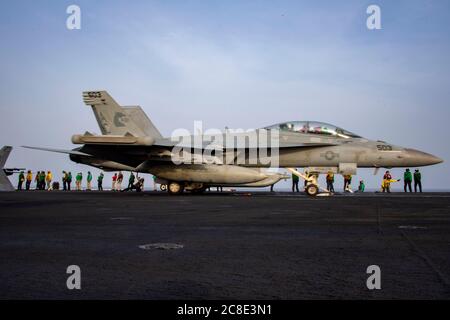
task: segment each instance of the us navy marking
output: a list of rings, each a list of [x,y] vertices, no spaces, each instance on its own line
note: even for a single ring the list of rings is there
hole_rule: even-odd
[[[332,160],[335,158],[339,158],[340,155],[337,153],[332,152],[334,151],[329,150],[324,153],[320,154],[320,156],[325,158],[326,159],[331,161]]]

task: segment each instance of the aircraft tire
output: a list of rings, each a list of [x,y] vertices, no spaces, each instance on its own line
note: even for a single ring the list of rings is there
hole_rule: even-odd
[[[167,187],[167,189],[170,195],[178,195],[183,193],[184,189],[184,185],[183,183],[175,182],[170,182]]]
[[[163,191],[167,191],[167,185],[165,184],[161,184],[160,186],[160,190]]]
[[[319,189],[317,185],[313,184],[310,184],[306,186],[306,193],[310,196],[315,196],[319,193]]]

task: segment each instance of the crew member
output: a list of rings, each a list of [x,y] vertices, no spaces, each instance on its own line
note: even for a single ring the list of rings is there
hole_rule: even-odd
[[[363,180],[360,180],[358,188],[358,192],[364,192],[365,190],[365,184]]]
[[[412,192],[412,188],[411,186],[413,177],[412,176],[412,172],[411,174],[410,169],[406,169],[404,173],[404,192],[407,192],[407,189],[409,189],[409,192]]]
[[[157,183],[156,182],[157,178],[154,174],[153,176],[153,187],[154,191],[157,191]]]
[[[17,190],[22,190],[22,186],[24,181],[25,181],[25,176],[23,171],[21,171],[18,178],[18,185]]]
[[[92,176],[91,172],[89,171],[88,170],[87,181],[87,186],[86,190],[90,191],[91,189],[91,182],[93,177]]]
[[[135,183],[135,187],[137,192],[141,192],[144,188],[144,178],[139,178],[138,181],[137,186]]]
[[[134,185],[135,177],[133,173],[133,172],[130,173],[129,182],[127,188],[131,188]]]
[[[97,180],[98,184],[98,189],[99,191],[103,191],[103,189],[102,185],[104,176],[103,172],[101,172],[100,175],[99,175]]]
[[[128,185],[129,186],[120,192],[125,192],[133,190],[133,189],[137,191],[138,192],[142,191],[142,190],[144,187],[144,179],[140,177],[136,183],[131,185],[132,186]]]
[[[418,186],[421,194],[422,192],[421,175],[421,174],[417,168],[414,173],[414,188],[415,192],[417,192],[417,188]]]
[[[298,187],[299,182],[299,178],[296,174],[292,173],[292,192],[299,192],[299,185]]]
[[[307,184],[308,186],[309,180],[308,180],[310,177],[310,175],[308,170],[305,170],[304,173],[304,175],[307,179],[304,180],[304,189],[306,189]]]
[[[346,175],[344,175],[344,192],[349,191],[351,188],[352,175],[348,174]]]
[[[334,173],[332,171],[328,171],[326,178],[327,186],[327,190],[334,193]]]
[[[39,190],[39,185],[40,171],[37,171],[34,181],[35,181],[35,190]]]
[[[391,183],[400,181],[400,179],[393,179],[392,176],[389,171],[386,171],[386,172],[383,177],[381,188],[383,193],[385,192],[390,193],[390,187]]]
[[[116,191],[117,177],[117,173],[115,173],[112,178],[112,191]]]
[[[116,190],[120,191],[121,190],[121,186],[123,179],[123,175],[121,171],[119,171],[119,173],[117,177],[116,186]]]
[[[32,181],[32,174],[31,170],[29,170],[27,171],[26,180],[26,190],[30,190],[30,186]]]
[[[47,188],[48,191],[52,190],[52,184],[51,186],[52,179],[52,175],[51,171],[48,171],[45,179],[46,180]]]
[[[82,187],[82,174],[80,171],[76,176],[76,189],[77,191],[81,191],[82,190],[81,185]]]
[[[62,171],[62,178],[63,186],[63,190],[67,190],[67,173],[66,171]]]
[[[71,172],[69,172],[67,178],[67,190],[70,191],[71,189],[72,176]]]
[[[41,171],[39,178],[39,188],[40,190],[44,190],[45,188],[45,182],[46,176],[45,171]]]

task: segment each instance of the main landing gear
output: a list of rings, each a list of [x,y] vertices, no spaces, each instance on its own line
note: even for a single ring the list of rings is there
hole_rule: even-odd
[[[206,189],[206,187],[202,184],[204,183],[188,183],[172,181],[167,184],[163,184],[159,187],[162,191],[166,191],[167,190],[170,195],[179,195],[183,193],[185,191],[189,191],[193,194],[199,194],[203,193]]]
[[[178,195],[182,193],[183,193],[184,189],[184,185],[183,183],[175,182],[170,182],[167,187],[169,194],[174,195]]]

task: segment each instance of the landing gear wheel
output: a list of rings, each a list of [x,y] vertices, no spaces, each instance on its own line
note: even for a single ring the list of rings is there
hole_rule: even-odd
[[[175,182],[170,182],[168,185],[168,190],[169,194],[173,195],[177,195],[183,193],[184,187],[185,186],[181,183]]]
[[[165,184],[161,184],[160,186],[160,190],[163,191],[167,191],[167,185]]]
[[[306,186],[306,190],[305,190],[308,195],[311,196],[315,196],[319,193],[319,189],[317,185],[313,184],[310,184]]]

